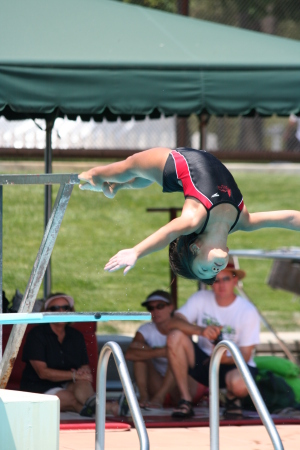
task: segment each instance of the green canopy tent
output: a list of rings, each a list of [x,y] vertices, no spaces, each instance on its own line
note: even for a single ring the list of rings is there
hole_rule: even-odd
[[[300,42],[212,23],[110,0],[5,0],[1,2],[0,29],[0,113],[9,119],[43,118],[47,120],[46,148],[45,157],[46,172],[51,172],[51,131],[55,117],[67,115],[71,119],[80,115],[85,121],[92,117],[97,121],[134,118],[142,120],[145,116],[158,117],[162,114],[185,116],[204,113],[219,115],[250,115],[255,112],[262,115],[300,113]],[[50,216],[51,204],[51,186],[45,192],[45,223]]]
[[[47,118],[59,115],[78,116],[87,119],[92,116],[97,120],[104,118],[113,119],[119,116],[123,118],[177,114],[182,115],[199,114],[204,111],[218,115],[248,115],[255,111],[263,115],[300,113],[300,42],[249,31],[109,0],[7,0],[1,3],[0,30],[0,113],[10,119],[17,118],[40,117]]]

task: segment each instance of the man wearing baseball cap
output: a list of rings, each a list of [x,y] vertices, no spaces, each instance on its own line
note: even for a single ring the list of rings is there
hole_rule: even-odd
[[[257,371],[253,357],[255,345],[259,343],[260,319],[255,306],[246,299],[235,294],[235,288],[238,282],[245,277],[246,273],[242,270],[235,268],[233,262],[229,261],[227,267],[216,275],[216,279],[211,290],[201,290],[192,295],[184,305],[176,311],[173,321],[169,325],[169,331],[167,343],[169,363],[179,388],[181,398],[178,408],[173,411],[173,417],[189,417],[193,415],[192,403],[187,381],[189,375],[207,387],[209,383],[209,370],[210,356],[216,343],[220,340],[224,339],[232,341],[238,346],[253,376],[257,375]],[[226,401],[225,410],[227,415],[242,414],[240,399],[248,394],[246,386],[230,354],[226,351],[221,358],[219,382],[220,388],[226,388]],[[185,329],[175,322],[180,319],[185,321],[186,325]],[[198,342],[194,343],[190,338],[191,335],[198,335]]]
[[[174,309],[174,305],[171,296],[168,292],[161,290],[156,290],[150,294],[142,304],[151,313],[152,321],[139,327],[134,338],[125,355],[126,359],[134,362],[134,373],[135,379],[139,392],[139,403],[141,408],[161,408],[168,393],[177,404],[179,393],[173,378],[172,374],[168,368],[167,350],[166,345],[168,329],[168,323],[170,322]],[[197,391],[199,384],[189,377],[188,384],[189,391],[193,397]]]

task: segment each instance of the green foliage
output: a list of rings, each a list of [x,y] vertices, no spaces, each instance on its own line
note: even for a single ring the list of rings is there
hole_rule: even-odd
[[[224,24],[245,28],[254,29],[258,31],[261,30],[261,21],[266,18],[273,20],[273,28],[272,33],[282,36],[296,39],[300,39],[299,23],[300,19],[299,0],[274,0],[271,2],[268,0],[219,0],[190,0],[189,4],[190,16]]]
[[[271,32],[278,35],[300,40],[300,26],[299,28],[300,15],[299,0],[226,0],[189,0],[189,15],[196,18],[202,19],[224,24],[261,31],[261,22],[266,18],[273,20],[273,29]],[[124,2],[152,8],[174,13],[178,13],[178,0],[117,0]]]
[[[177,0],[120,0],[125,3],[129,3],[152,8],[170,12],[175,13],[177,12]]]
[[[300,20],[299,1],[297,0],[284,0],[286,1],[278,0],[242,0],[244,1],[236,0],[190,0],[190,6],[191,16],[202,18],[196,13],[202,11],[202,14],[209,13],[222,14],[223,17],[229,19],[232,13],[235,14],[246,14],[249,18],[262,19],[267,16],[273,15],[278,20],[284,20],[289,19]]]

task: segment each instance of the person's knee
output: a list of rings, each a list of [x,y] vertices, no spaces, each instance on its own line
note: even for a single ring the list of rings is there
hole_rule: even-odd
[[[230,371],[227,375],[226,380],[226,386],[229,391],[234,395],[241,398],[246,396],[248,392],[247,389],[246,385],[242,377],[239,373],[231,373]]]
[[[60,402],[60,408],[61,410],[66,408],[68,407],[75,408],[77,404],[77,400],[73,392],[67,390],[64,390],[60,391],[55,395],[59,398]]]
[[[74,386],[75,390],[80,390],[88,388],[91,386],[91,382],[86,380],[80,380],[76,381],[76,382]]]
[[[177,348],[182,346],[185,338],[186,336],[184,333],[179,330],[173,330],[168,334],[167,339],[167,349],[171,351]]]

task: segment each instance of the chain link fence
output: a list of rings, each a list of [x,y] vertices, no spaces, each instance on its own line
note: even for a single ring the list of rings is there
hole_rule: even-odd
[[[93,150],[104,149],[141,150],[156,146],[174,147],[179,146],[191,146],[199,149],[200,138],[198,118],[192,116],[187,119],[173,117],[154,120],[135,121],[110,123],[105,120],[101,123],[91,122],[82,122],[80,118],[75,121],[64,119],[57,119],[54,126],[52,137],[54,149],[89,149]],[[158,9],[177,14],[182,14],[197,18],[294,39],[300,39],[300,0],[112,0],[125,2]],[[298,153],[300,161],[300,119],[294,116],[288,118],[276,117],[265,118],[257,117],[218,118],[209,117],[207,128],[206,149],[211,151],[232,153],[233,157],[245,157],[260,158],[264,155],[277,155],[285,153],[286,158],[292,154],[295,161]],[[43,149],[45,145],[45,124],[42,120],[8,121],[0,117],[0,149]]]

